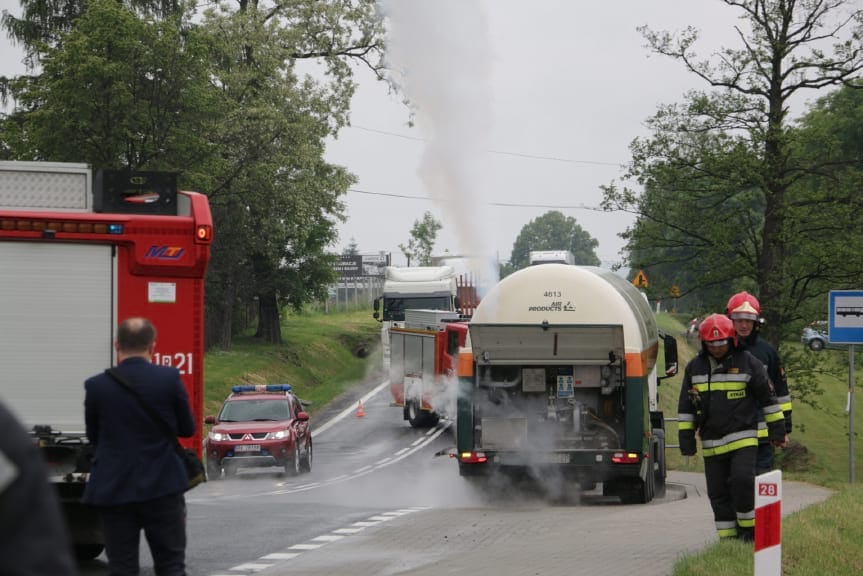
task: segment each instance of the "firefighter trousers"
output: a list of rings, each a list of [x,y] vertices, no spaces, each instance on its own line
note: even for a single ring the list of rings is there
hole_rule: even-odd
[[[708,494],[713,512],[716,528],[720,538],[735,537],[750,541],[754,536],[754,511],[755,497],[754,492],[755,476],[754,472],[757,452],[756,445],[733,450],[727,453],[703,458]]]

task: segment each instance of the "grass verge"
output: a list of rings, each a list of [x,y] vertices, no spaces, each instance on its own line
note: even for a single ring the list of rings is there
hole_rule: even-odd
[[[297,396],[310,404],[308,410],[313,415],[328,402],[365,379],[371,366],[380,366],[380,324],[373,320],[368,310],[354,312],[290,314],[282,322],[283,343],[279,345],[263,344],[250,333],[235,337],[231,351],[209,351],[205,356],[204,414],[216,415],[231,387],[238,384],[290,383]]]

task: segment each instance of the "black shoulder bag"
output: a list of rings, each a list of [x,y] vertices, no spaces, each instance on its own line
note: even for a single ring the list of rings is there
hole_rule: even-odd
[[[203,464],[194,450],[184,448],[178,441],[167,422],[145,402],[141,395],[131,384],[125,375],[115,368],[105,370],[104,372],[119,383],[136,398],[144,410],[156,424],[173,445],[175,450],[183,462],[187,473],[189,482],[186,490],[190,490],[206,480]]]

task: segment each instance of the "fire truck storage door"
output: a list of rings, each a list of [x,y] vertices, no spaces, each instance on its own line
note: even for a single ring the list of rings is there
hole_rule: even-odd
[[[54,429],[67,433],[84,431],[84,379],[111,366],[113,357],[112,345],[115,320],[115,269],[111,246],[45,242],[13,242],[0,240],[0,374],[0,396],[28,429],[37,424],[49,425]]]

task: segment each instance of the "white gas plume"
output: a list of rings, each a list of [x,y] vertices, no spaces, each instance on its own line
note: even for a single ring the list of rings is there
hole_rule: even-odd
[[[381,0],[379,5],[387,20],[388,36],[387,59],[395,80],[414,111],[415,123],[428,141],[418,175],[442,212],[444,226],[454,231],[462,255],[476,259],[475,271],[483,277],[497,279],[496,263],[484,231],[494,224],[489,219],[487,182],[489,138],[492,122],[493,97],[490,78],[493,58],[486,14],[482,4],[476,0]]]

